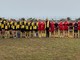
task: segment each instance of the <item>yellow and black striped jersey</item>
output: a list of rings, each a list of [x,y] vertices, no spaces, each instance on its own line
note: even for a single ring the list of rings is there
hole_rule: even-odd
[[[33,29],[37,29],[37,26],[33,26]]]
[[[28,22],[26,22],[25,29],[28,30],[29,29]]]
[[[19,21],[19,24],[22,25],[22,21]]]
[[[15,26],[13,25],[10,27],[13,29],[15,29]]]
[[[17,22],[14,22],[14,26],[18,25],[17,24]]]
[[[8,27],[9,26],[5,25],[5,29],[8,29]]]
[[[24,21],[24,25],[26,25],[26,21]]]
[[[32,30],[32,26],[30,26],[30,30]]]
[[[32,22],[28,22],[28,26],[30,26],[30,23]]]
[[[29,26],[27,25],[25,27],[27,31],[29,28]]]
[[[10,21],[10,25],[14,24],[13,23],[13,21]]]
[[[25,27],[25,25],[21,25],[21,29],[24,29]]]
[[[32,22],[31,25],[34,26],[34,22]]]
[[[19,29],[20,27],[20,25],[18,23],[16,26],[16,29]]]
[[[37,29],[38,25],[37,27],[37,22],[35,22],[33,26],[33,29]]]
[[[4,28],[4,24],[1,24],[1,28],[3,29]]]

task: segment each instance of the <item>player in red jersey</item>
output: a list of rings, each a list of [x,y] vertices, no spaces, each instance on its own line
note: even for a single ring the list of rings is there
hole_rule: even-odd
[[[54,32],[55,24],[54,26],[55,22],[54,21],[50,21],[50,28],[49,29],[50,33],[50,37],[54,37]]]
[[[64,36],[67,37],[68,37],[68,26],[69,22],[67,20],[65,21],[64,22]]]
[[[68,30],[69,28],[68,33],[68,37],[72,37],[70,38],[74,37],[74,31],[73,24],[74,26],[73,22],[69,22],[69,24],[68,28],[69,26]]]
[[[41,37],[45,37],[45,21],[41,21]]]
[[[45,22],[40,20],[38,22],[38,33],[39,37],[43,37],[45,32]]]
[[[64,29],[64,25],[62,21],[60,21],[59,24],[59,35],[60,37],[64,37],[63,31]]]
[[[38,37],[41,37],[41,22],[39,18],[38,23]]]
[[[80,37],[80,19],[78,22],[78,37]]]

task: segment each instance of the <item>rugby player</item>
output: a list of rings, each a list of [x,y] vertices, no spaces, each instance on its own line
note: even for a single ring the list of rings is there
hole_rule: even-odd
[[[74,24],[74,38],[78,38],[78,23],[76,21]]]
[[[64,32],[63,34],[64,28],[64,22],[62,22],[62,19],[59,23],[59,37],[64,37]]]
[[[74,33],[73,22],[69,22],[69,27],[68,25],[69,28],[68,33],[68,37],[74,38],[72,37],[74,37]]]
[[[55,22],[54,21],[50,21],[50,28],[49,29],[50,33],[50,37],[54,37],[54,29],[55,25],[54,27]]]

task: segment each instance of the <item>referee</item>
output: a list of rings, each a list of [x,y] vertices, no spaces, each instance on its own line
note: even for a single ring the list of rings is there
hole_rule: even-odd
[[[49,37],[49,23],[50,23],[48,19],[46,19],[46,37]]]

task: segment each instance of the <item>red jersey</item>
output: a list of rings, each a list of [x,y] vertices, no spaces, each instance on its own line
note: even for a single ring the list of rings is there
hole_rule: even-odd
[[[41,31],[45,30],[45,22],[41,22]]]
[[[39,20],[38,25],[38,29],[40,32],[41,28],[41,22]]]
[[[54,31],[55,26],[54,25],[55,23],[54,22],[50,22],[50,27],[49,31],[52,32]]]
[[[73,22],[69,22],[69,29],[73,29],[74,23]]]
[[[69,25],[68,21],[65,21],[64,24],[64,30],[68,30],[68,23]]]
[[[59,30],[64,30],[64,26],[62,21],[60,22],[59,23]]]
[[[78,30],[80,30],[80,21],[78,21]]]

